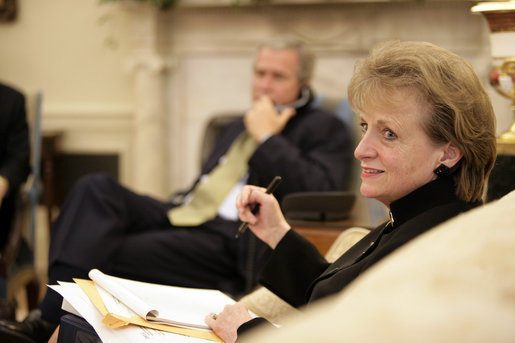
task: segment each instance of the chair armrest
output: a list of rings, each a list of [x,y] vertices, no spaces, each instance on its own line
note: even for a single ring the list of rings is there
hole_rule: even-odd
[[[281,207],[287,219],[303,220],[324,221],[340,220],[348,218],[355,201],[355,194],[351,192],[339,191],[327,191],[325,192],[301,192],[291,193],[285,196],[281,203]]]
[[[281,324],[284,318],[288,317],[289,315],[298,311],[297,309],[290,305],[266,288],[262,286],[240,299],[239,302],[243,303],[247,309],[251,311],[256,315],[266,319],[272,323],[277,324]]]
[[[341,255],[365,236],[371,231],[370,229],[361,227],[351,227],[342,232],[331,246],[325,255],[326,261],[332,262],[336,261]]]

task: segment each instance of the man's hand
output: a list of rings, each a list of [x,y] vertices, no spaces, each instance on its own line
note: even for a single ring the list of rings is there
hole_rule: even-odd
[[[284,128],[289,120],[296,114],[296,110],[293,108],[286,108],[279,113],[276,110],[272,101],[266,96],[262,96],[259,100],[255,101],[252,108],[247,112],[244,118],[245,127],[247,131],[256,141],[261,142],[271,135],[280,133]]]

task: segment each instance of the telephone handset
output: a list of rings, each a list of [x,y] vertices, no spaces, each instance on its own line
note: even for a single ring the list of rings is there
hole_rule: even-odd
[[[283,105],[279,105],[275,106],[276,110],[280,112],[286,108],[293,108],[297,109],[307,104],[311,97],[311,91],[309,87],[302,87],[301,89],[300,96],[298,99],[293,102],[289,104]]]

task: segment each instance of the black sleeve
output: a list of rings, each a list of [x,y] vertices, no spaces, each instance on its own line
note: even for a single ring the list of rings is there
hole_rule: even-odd
[[[325,271],[330,264],[319,252],[316,247],[303,237],[292,229],[283,238],[274,250],[261,275],[261,284],[285,301],[297,308],[306,304],[308,299],[307,294],[309,288],[313,281]]]
[[[258,317],[246,322],[239,327],[237,331],[238,338],[247,333],[253,329],[257,327],[262,327],[264,326],[273,327],[273,325],[265,319],[260,317]]]

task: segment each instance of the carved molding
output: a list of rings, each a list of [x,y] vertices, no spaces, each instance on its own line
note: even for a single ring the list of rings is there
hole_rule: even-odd
[[[155,74],[162,74],[167,72],[172,69],[174,65],[170,60],[159,55],[154,53],[148,53],[144,54],[136,55],[128,57],[125,63],[125,66],[128,72],[135,73],[139,69],[147,69],[150,73]]]
[[[164,30],[160,27],[159,16],[161,15],[157,9],[146,4],[126,4],[124,8],[129,18],[130,36],[130,53],[125,62],[125,66],[133,75],[133,82],[135,109],[133,124],[134,141],[133,156],[133,178],[132,186],[137,191],[158,197],[165,197],[169,191],[167,185],[168,164],[166,144],[167,124],[167,113],[165,105],[165,76],[172,65],[162,51],[161,37]]]
[[[267,6],[271,7],[288,5],[286,6],[295,6],[312,5],[321,6],[329,4],[351,5],[352,4],[375,4],[414,3],[420,2],[420,0],[329,0],[331,1],[325,0],[181,0],[177,6],[180,7],[194,7],[198,8],[207,7],[252,7]],[[445,0],[422,0],[428,2],[445,2]],[[478,2],[475,0],[463,0],[461,1],[474,2]]]
[[[468,51],[476,45],[472,35],[464,30],[455,30],[450,36],[448,26],[460,26],[477,29],[476,23],[482,20],[470,14],[471,4],[467,1],[394,1],[392,2],[363,2],[327,3],[317,5],[234,7],[222,7],[178,8],[161,18],[167,30],[166,36],[173,48],[171,55],[175,56],[187,53],[193,54],[222,53],[246,53],[253,51],[262,38],[282,33],[294,34],[305,41],[317,54],[337,56],[343,54],[364,54],[378,42],[388,39],[413,39],[422,23],[442,23],[432,27],[430,36],[427,30],[421,32],[420,39],[452,42],[453,51]],[[469,16],[455,16],[456,12],[464,12]],[[410,26],[414,30],[406,30]],[[478,31],[479,37],[483,31]],[[415,18],[412,13],[417,13]]]

